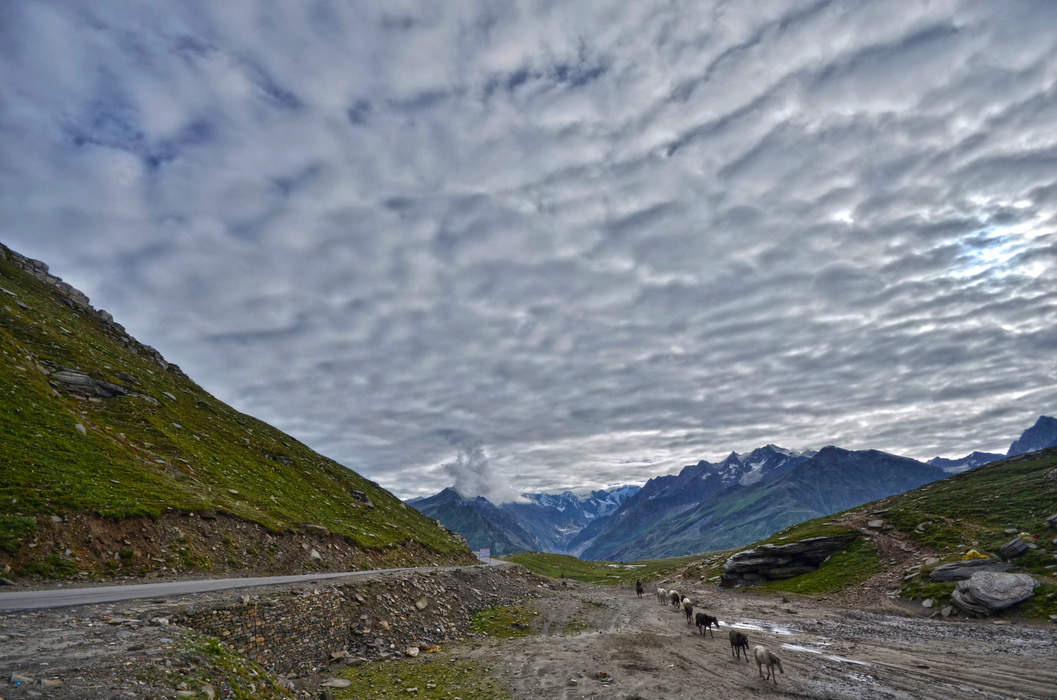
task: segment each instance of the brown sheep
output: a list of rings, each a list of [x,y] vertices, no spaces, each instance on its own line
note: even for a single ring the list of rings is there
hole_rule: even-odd
[[[747,663],[749,660],[749,644],[747,636],[742,632],[730,629],[729,636],[732,654],[736,660],[742,656]]]

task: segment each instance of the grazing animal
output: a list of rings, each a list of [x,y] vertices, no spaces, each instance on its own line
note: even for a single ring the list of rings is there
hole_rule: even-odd
[[[735,630],[730,630],[729,636],[732,654],[736,660],[743,655],[746,662],[749,662],[749,645],[747,636],[743,633]]]
[[[710,636],[714,638],[712,631],[713,626],[718,628],[719,622],[717,618],[706,613],[702,612],[697,612],[695,616],[695,623],[700,633],[704,635],[706,628],[708,631]]]
[[[781,661],[777,656],[761,645],[758,645],[753,648],[753,653],[760,677],[778,684],[774,672],[774,667],[777,666],[780,672],[784,674],[784,670]],[[768,670],[766,678],[763,673],[762,668],[765,664]]]
[[[691,600],[688,598],[682,598],[681,606],[686,617],[686,624],[691,626],[693,615],[693,606]]]
[[[636,593],[638,598],[642,598],[644,592],[644,588],[641,580],[636,580]]]
[[[672,607],[679,607],[682,597],[676,590],[670,590],[669,593],[669,601]]]
[[[667,604],[668,592],[662,588],[657,588],[656,594],[658,601],[663,604]]]

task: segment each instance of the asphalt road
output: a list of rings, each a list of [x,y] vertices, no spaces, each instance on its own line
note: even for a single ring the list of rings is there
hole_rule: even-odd
[[[403,568],[295,575],[236,578],[206,579],[78,588],[61,588],[15,592],[0,592],[0,611],[16,611],[81,605],[146,598],[159,598],[230,589],[298,583],[402,572],[451,570],[463,567],[414,567]],[[505,565],[501,560],[493,559],[485,563],[491,565]]]

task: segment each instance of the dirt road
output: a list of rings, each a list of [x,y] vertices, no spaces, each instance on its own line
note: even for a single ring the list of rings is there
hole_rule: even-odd
[[[887,613],[837,609],[804,598],[783,604],[781,597],[751,595],[712,588],[687,591],[724,625],[714,638],[698,635],[678,610],[663,606],[651,594],[639,600],[632,591],[574,583],[541,600],[534,635],[512,640],[484,640],[461,649],[462,658],[494,669],[519,699],[564,698],[689,698],[764,695],[818,698],[1057,698],[1057,628],[1053,625],[1017,625],[978,621],[928,619]],[[758,677],[755,664],[732,659],[728,637],[730,627],[745,631],[752,645],[762,644],[779,655],[785,667],[774,685]]]

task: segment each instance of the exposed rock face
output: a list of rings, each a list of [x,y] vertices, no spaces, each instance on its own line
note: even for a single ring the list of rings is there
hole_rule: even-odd
[[[958,582],[956,589],[952,594],[952,600],[956,606],[967,612],[979,615],[989,615],[1017,604],[1031,597],[1037,584],[1034,578],[1027,574],[1015,574],[986,571],[974,573],[970,579]]]
[[[70,369],[60,369],[49,374],[49,379],[52,384],[63,393],[84,397],[109,398],[124,396],[132,393],[120,385],[91,377],[86,373]]]
[[[930,580],[943,582],[950,581],[967,580],[975,573],[982,571],[1004,572],[1008,570],[1009,564],[996,559],[975,559],[966,561],[955,562],[938,566],[929,573]]]
[[[832,554],[845,549],[858,537],[853,532],[846,535],[808,538],[784,545],[766,544],[756,548],[739,552],[731,556],[724,565],[721,580],[721,586],[753,585],[772,580],[788,578],[813,571]]]
[[[1007,560],[1016,558],[1026,553],[1029,548],[1029,543],[1020,537],[1016,537],[1011,540],[1000,547],[999,552],[1000,556]]]

